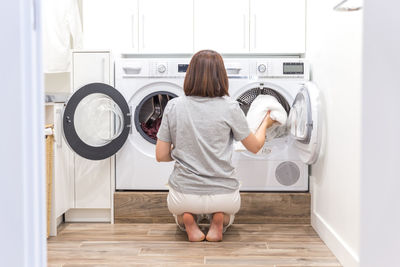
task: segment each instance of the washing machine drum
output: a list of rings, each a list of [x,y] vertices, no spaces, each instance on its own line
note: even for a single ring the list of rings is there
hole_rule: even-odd
[[[153,144],[155,144],[157,140],[156,136],[159,128],[161,124],[162,116],[168,101],[178,96],[170,92],[162,91],[158,91],[160,92],[155,92],[148,95],[140,102],[135,111],[135,126],[137,130],[144,139]]]
[[[249,109],[252,103],[258,95],[270,95],[276,98],[278,102],[282,105],[286,112],[288,117],[290,112],[290,106],[285,97],[275,90],[270,88],[263,88],[257,87],[248,90],[239,96],[237,99],[242,110],[247,115]],[[267,135],[267,142],[275,138],[283,137],[289,135],[289,129],[288,124],[284,125],[281,125],[271,129],[273,131],[269,133],[270,139]]]
[[[264,88],[256,87],[258,88],[253,88],[248,90],[239,96],[237,99],[241,108],[245,114],[246,116],[252,103],[258,95],[270,95],[276,98],[278,102],[283,106],[288,116],[290,112],[290,106],[286,99],[280,93],[273,89],[269,88]]]

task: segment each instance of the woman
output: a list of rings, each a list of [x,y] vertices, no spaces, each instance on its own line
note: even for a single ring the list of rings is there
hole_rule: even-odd
[[[165,109],[161,125],[157,135],[156,158],[158,162],[166,162],[175,160],[174,169],[169,179],[168,207],[180,228],[186,230],[189,241],[201,241],[205,238],[209,241],[221,241],[224,229],[233,223],[234,215],[240,207],[239,183],[235,176],[235,171],[231,161],[233,149],[233,140],[240,141],[249,151],[256,153],[261,149],[265,141],[266,130],[274,121],[267,115],[254,135],[249,129],[245,116],[237,102],[228,97],[228,79],[222,58],[216,51],[204,50],[195,54],[192,58],[185,77],[184,86],[185,96],[175,98],[169,101]],[[213,215],[207,236],[200,230],[195,219],[197,215]]]

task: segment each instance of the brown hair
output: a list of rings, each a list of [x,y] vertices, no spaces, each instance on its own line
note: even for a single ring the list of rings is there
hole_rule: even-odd
[[[201,50],[193,56],[187,70],[184,82],[184,89],[185,95],[190,96],[215,97],[221,97],[229,94],[228,91],[228,78],[221,54],[211,50]]]

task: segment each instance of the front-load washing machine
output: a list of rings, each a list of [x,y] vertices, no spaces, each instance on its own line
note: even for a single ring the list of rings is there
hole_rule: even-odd
[[[63,130],[65,138],[72,149],[82,157],[93,160],[101,160],[115,155],[115,190],[167,190],[166,184],[173,167],[173,162],[165,163],[158,163],[155,159],[155,152],[156,136],[162,117],[164,109],[168,101],[183,94],[183,83],[185,74],[190,58],[163,58],[126,55],[115,60],[114,69],[114,87],[101,83],[94,83],[85,85],[74,93],[67,102],[63,115]]]
[[[309,187],[309,166],[316,161],[319,153],[321,140],[320,132],[319,93],[315,85],[309,81],[309,65],[307,61],[301,58],[271,58],[263,57],[241,58],[234,58],[224,57],[229,79],[229,90],[230,96],[238,101],[241,108],[246,115],[253,100],[260,94],[268,94],[276,97],[288,114],[287,125],[283,125],[274,131],[275,139],[267,139],[261,151],[257,155],[247,151],[238,151],[234,153],[233,160],[236,167],[237,176],[241,183],[241,191],[307,191]]]

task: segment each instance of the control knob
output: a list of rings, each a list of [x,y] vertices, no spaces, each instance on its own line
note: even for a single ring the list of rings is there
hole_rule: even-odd
[[[260,64],[258,67],[258,71],[262,73],[264,73],[266,70],[266,65],[264,64]]]
[[[158,72],[160,73],[164,73],[166,70],[166,66],[163,64],[159,64],[157,67]]]

